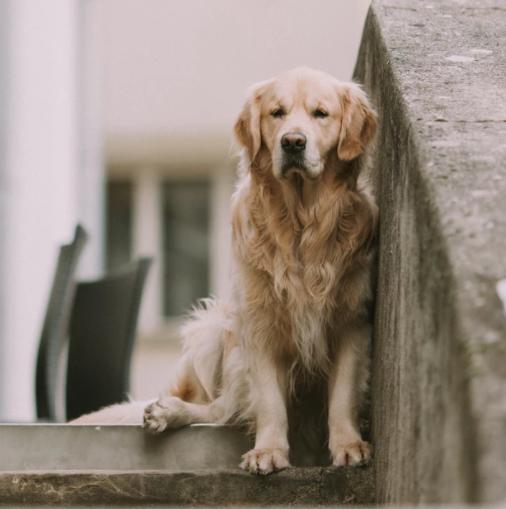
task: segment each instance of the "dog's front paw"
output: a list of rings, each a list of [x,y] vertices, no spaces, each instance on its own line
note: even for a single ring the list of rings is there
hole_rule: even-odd
[[[275,448],[273,449],[253,449],[242,456],[241,468],[251,473],[265,475],[284,469],[290,466],[288,458],[288,451],[284,449]]]
[[[146,430],[152,433],[160,433],[169,428],[177,428],[187,424],[187,413],[183,401],[175,397],[170,397],[166,398],[162,398],[146,407],[144,411],[143,425]]]
[[[368,442],[358,439],[358,440],[350,442],[346,444],[339,444],[334,446],[331,451],[334,466],[343,466],[350,465],[354,466],[366,463],[372,458],[372,447]]]

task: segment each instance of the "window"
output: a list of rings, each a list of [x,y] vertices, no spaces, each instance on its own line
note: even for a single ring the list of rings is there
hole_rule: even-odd
[[[197,299],[208,296],[209,288],[209,222],[210,200],[210,184],[207,180],[168,180],[164,182],[162,190],[163,258],[164,316],[169,317],[177,316],[186,312]]]

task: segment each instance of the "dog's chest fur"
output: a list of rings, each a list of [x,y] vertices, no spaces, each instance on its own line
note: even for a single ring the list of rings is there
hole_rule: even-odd
[[[313,206],[290,210],[283,197],[265,189],[255,189],[250,183],[237,191],[233,205],[233,237],[234,251],[238,261],[249,275],[237,284],[244,293],[243,306],[254,306],[256,302],[262,302],[271,322],[271,327],[288,349],[295,351],[301,364],[312,371],[324,369],[332,352],[332,340],[338,323],[342,324],[361,312],[369,292],[368,278],[369,260],[367,245],[373,232],[373,211],[366,202],[342,189],[323,188]]]

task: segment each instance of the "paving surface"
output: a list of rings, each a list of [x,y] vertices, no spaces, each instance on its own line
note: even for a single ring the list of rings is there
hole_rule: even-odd
[[[506,499],[506,32],[506,0],[376,0],[369,14],[356,71],[357,80],[363,82],[378,108],[381,125],[375,157],[377,189],[381,217],[379,267],[373,371],[373,431],[376,448],[377,500],[395,503],[484,501],[495,502]]]

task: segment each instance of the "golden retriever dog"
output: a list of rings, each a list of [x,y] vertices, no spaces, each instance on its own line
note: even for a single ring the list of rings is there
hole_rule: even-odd
[[[240,467],[252,473],[267,474],[289,466],[289,407],[297,404],[299,390],[316,382],[325,387],[325,396],[319,405],[326,416],[328,445],[333,465],[358,465],[371,457],[371,446],[360,437],[358,415],[368,375],[368,348],[370,333],[368,306],[371,296],[371,268],[374,252],[377,211],[372,200],[358,182],[365,151],[376,131],[377,117],[363,91],[357,84],[340,82],[326,73],[306,68],[298,68],[253,86],[235,125],[235,134],[242,150],[237,187],[232,199],[233,295],[228,303],[210,299],[195,310],[182,328],[183,353],[173,385],[165,394],[144,409],[144,426],[148,431],[157,432],[194,423],[237,423],[247,425],[255,435],[254,448],[244,455]]]

